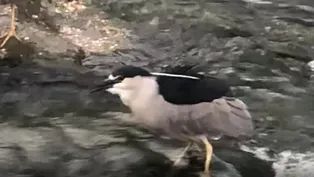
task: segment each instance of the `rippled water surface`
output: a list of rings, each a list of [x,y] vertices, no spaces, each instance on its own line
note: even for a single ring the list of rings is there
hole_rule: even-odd
[[[304,70],[305,65],[313,59],[314,45],[314,1],[307,0],[281,1],[244,0],[179,1],[144,1],[140,0],[134,1],[118,0],[104,1],[96,0],[87,5],[92,13],[102,11],[107,14],[109,19],[127,29],[128,45],[123,46],[108,54],[90,54],[82,63],[89,68],[64,68],[52,65],[47,61],[44,65],[24,64],[14,68],[0,67],[0,142],[3,148],[0,152],[0,169],[4,174],[13,175],[17,173],[35,176],[34,174],[54,174],[50,176],[61,176],[65,174],[72,176],[128,176],[131,169],[156,169],[154,172],[143,172],[136,176],[164,176],[169,166],[153,168],[155,164],[141,162],[146,153],[151,157],[147,160],[162,158],[161,162],[168,161],[160,153],[171,158],[178,149],[166,143],[160,143],[150,134],[133,126],[127,108],[122,106],[117,98],[106,93],[89,94],[88,88],[98,82],[114,68],[124,63],[159,71],[169,65],[184,63],[198,63],[206,74],[223,78],[228,80],[237,96],[247,103],[254,118],[257,133],[251,141],[245,143],[244,150],[252,152],[264,159],[275,161],[273,165],[277,172],[277,177],[291,176],[306,177],[314,176],[314,172],[311,168],[314,164],[313,146],[314,134],[314,98],[313,89],[309,83],[309,73]],[[197,172],[203,167],[197,164]],[[146,167],[142,164],[149,164],[153,166]]]

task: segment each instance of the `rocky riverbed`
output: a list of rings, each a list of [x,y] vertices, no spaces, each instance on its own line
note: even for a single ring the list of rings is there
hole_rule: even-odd
[[[185,176],[198,176],[202,168],[202,156],[192,151],[190,157],[182,166],[173,167],[170,162],[183,146],[161,141],[130,123],[128,110],[122,106],[117,98],[105,93],[90,94],[88,89],[109,73],[113,68],[126,64],[136,65],[159,71],[170,65],[186,63],[198,64],[206,74],[227,79],[231,84],[236,95],[248,104],[253,115],[256,128],[256,134],[253,139],[243,144],[242,151],[225,147],[215,148],[215,159],[213,165],[213,177],[229,177],[233,176],[251,177],[273,177],[276,171],[276,177],[314,177],[314,156],[313,149],[314,125],[313,84],[311,67],[307,65],[314,58],[314,2],[307,0],[284,1],[280,0],[265,1],[259,0],[217,0],[203,1],[181,0],[162,1],[146,0],[131,0],[57,1],[33,0],[18,8],[17,32],[22,41],[12,39],[0,52],[0,169],[0,176],[52,176],[73,176],[118,177],[129,176],[144,177]],[[8,28],[10,19],[8,5],[0,5],[0,30],[2,35]]]

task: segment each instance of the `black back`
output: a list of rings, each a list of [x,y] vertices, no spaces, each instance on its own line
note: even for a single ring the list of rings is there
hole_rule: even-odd
[[[192,65],[180,65],[167,69],[164,73],[192,76],[199,78],[200,79],[195,79],[178,77],[160,76],[156,76],[159,87],[159,91],[166,101],[175,104],[195,104],[203,102],[210,102],[215,99],[220,98],[224,96],[232,96],[231,91],[229,87],[226,82],[220,79],[212,77],[205,76],[197,73],[196,68]],[[142,68],[129,65],[125,65],[113,71],[112,74],[114,76],[120,76],[117,80],[122,80],[127,77],[144,76],[153,76],[150,72]]]
[[[166,70],[166,73],[185,75],[197,77],[200,79],[180,78],[176,77],[158,76],[157,83],[158,81],[160,94],[163,95],[164,99],[169,102],[175,104],[195,104],[203,102],[210,102],[215,99],[220,98],[224,96],[233,96],[230,89],[229,85],[224,81],[220,79],[212,77],[205,76],[197,73],[197,71],[193,70],[195,66],[190,66],[184,65],[186,66],[177,66],[173,68]]]

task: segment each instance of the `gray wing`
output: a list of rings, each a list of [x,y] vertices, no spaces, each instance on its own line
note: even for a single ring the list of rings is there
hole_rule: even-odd
[[[235,138],[247,137],[252,135],[254,130],[251,114],[248,111],[247,107],[240,99],[230,98],[225,97],[223,98],[217,99],[212,102],[201,103],[191,106],[178,106],[178,116],[173,118],[170,122],[170,126],[172,133],[191,136],[205,135],[209,138],[214,137],[218,135],[224,135]]]

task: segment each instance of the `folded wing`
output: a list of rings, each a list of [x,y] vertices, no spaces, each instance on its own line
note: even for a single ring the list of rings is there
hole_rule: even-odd
[[[248,111],[247,107],[241,100],[234,98],[230,98],[225,97],[218,99],[216,99],[212,102],[200,103],[189,107],[182,105],[177,106],[177,116],[174,116],[170,121],[170,127],[174,134],[187,135],[192,137],[194,136],[205,135],[209,138],[216,137],[222,135],[232,137],[238,139],[243,137],[252,136],[254,128],[251,115]]]

